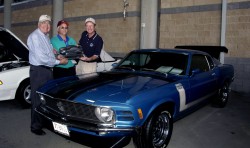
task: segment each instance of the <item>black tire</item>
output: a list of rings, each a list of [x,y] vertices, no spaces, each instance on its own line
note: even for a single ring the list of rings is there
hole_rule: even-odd
[[[30,93],[31,93],[30,81],[27,79],[28,80],[24,80],[20,85],[17,90],[16,94],[15,99],[19,101],[24,108],[29,108],[31,105]]]
[[[225,82],[222,87],[218,90],[218,92],[217,97],[216,95],[214,102],[213,100],[213,105],[216,107],[222,108],[226,106],[227,102],[228,102],[229,96],[230,91],[229,84],[228,82]]]
[[[168,111],[163,109],[158,111],[157,111],[145,124],[144,126],[138,134],[133,137],[133,141],[136,147],[139,148],[166,148],[170,140],[172,134],[173,126],[173,121],[171,113]]]

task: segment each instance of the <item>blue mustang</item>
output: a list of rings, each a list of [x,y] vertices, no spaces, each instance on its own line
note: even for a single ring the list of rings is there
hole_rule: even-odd
[[[167,147],[173,130],[173,122],[177,119],[185,115],[192,110],[211,99],[220,107],[224,107],[227,103],[229,92],[229,87],[234,77],[234,70],[232,65],[222,64],[208,53],[196,50],[178,49],[146,49],[132,51],[119,63],[111,71],[68,77],[55,80],[49,82],[43,87],[38,90],[42,104],[36,111],[52,122],[55,131],[65,135],[70,136],[70,132],[78,132],[98,136],[110,137],[115,136],[124,136],[133,137],[134,144],[138,147],[146,148],[157,147]]]

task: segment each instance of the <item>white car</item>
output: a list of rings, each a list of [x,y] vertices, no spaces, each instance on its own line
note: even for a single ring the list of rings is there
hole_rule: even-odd
[[[7,29],[0,27],[0,101],[5,100],[17,99],[24,107],[29,107],[31,102],[30,99],[30,88],[29,71],[28,52],[28,47],[16,36],[12,32]],[[113,63],[118,63],[121,58],[112,58],[108,53],[104,51],[101,56],[103,61],[97,64],[97,71],[102,71],[107,70],[107,71],[111,69]]]

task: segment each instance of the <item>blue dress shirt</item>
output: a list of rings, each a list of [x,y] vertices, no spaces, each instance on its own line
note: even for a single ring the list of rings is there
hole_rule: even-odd
[[[53,48],[50,42],[48,35],[46,35],[38,29],[37,29],[31,33],[28,38],[27,43],[29,50],[29,63],[35,66],[44,65],[42,66],[54,67],[54,66],[59,64],[60,62],[60,61],[56,59],[54,54],[53,52]]]

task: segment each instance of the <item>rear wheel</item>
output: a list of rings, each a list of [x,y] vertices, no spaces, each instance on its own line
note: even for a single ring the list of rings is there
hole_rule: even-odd
[[[221,88],[219,90],[217,96],[214,101],[214,105],[219,107],[221,108],[225,107],[228,101],[230,91],[229,84],[228,82],[225,82]]]
[[[24,108],[27,108],[31,106],[31,100],[30,95],[31,91],[30,82],[29,80],[26,80],[22,82],[18,88],[17,91],[15,98],[19,101]]]
[[[135,136],[133,138],[134,143],[137,148],[166,148],[170,140],[172,133],[173,125],[173,121],[171,113],[168,111],[163,109],[156,112],[149,120],[144,126],[139,133]]]

